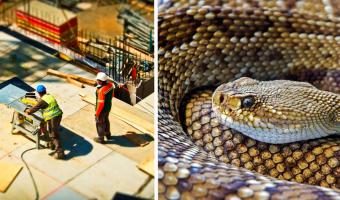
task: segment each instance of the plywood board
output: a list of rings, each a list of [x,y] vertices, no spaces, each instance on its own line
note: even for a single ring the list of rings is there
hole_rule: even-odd
[[[112,106],[111,113],[115,115],[115,116],[139,130],[145,133],[149,133],[153,135],[154,133],[154,120],[153,116],[146,113],[117,99],[113,98],[112,101]],[[83,100],[94,105],[95,105],[95,100],[94,96],[89,96],[80,94],[81,97],[82,95],[82,100]]]
[[[154,159],[152,158],[150,158],[140,163],[137,167],[141,170],[154,177]]]
[[[20,171],[21,171],[22,167],[23,166],[7,162],[1,161],[0,162],[0,192],[5,192],[10,185],[14,180]]]

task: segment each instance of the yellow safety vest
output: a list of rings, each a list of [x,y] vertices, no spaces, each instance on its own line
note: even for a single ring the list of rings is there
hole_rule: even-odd
[[[45,94],[41,99],[44,101],[48,104],[48,107],[44,109],[43,110],[43,117],[45,121],[47,121],[53,118],[63,114],[62,110],[60,109],[58,104],[54,97],[53,96],[49,94]]]

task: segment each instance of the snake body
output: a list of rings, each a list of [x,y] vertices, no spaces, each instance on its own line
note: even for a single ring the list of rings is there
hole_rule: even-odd
[[[338,189],[340,169],[339,164],[339,137],[311,140],[289,144],[273,145],[255,141],[227,127],[221,126],[218,121],[211,116],[211,91],[196,95],[198,99],[188,103],[186,124],[193,125],[185,133],[179,121],[179,110],[184,96],[198,86],[217,85],[245,76],[260,80],[290,79],[309,82],[318,88],[338,94],[340,90],[339,56],[340,52],[340,28],[338,7],[330,2],[325,7],[322,2],[301,1],[297,2],[269,1],[169,1],[161,5],[159,19],[159,125],[158,187],[160,199],[270,199],[302,198],[307,199],[338,199],[340,194]],[[300,182],[330,187],[334,189],[296,183]],[[305,5],[313,14],[306,13]],[[274,177],[293,181],[278,180]]]

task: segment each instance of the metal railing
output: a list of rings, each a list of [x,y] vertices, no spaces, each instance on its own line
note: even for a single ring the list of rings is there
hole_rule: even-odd
[[[98,34],[91,33],[83,30],[83,31],[78,32],[78,49],[73,49],[81,54],[105,67],[105,72],[111,77],[115,80],[119,82],[123,82],[127,81],[131,77],[130,73],[133,67],[135,67],[137,71],[138,79],[148,79],[153,77],[153,71],[154,65],[152,56],[139,51],[131,44],[127,42],[123,36],[107,37],[102,36]]]

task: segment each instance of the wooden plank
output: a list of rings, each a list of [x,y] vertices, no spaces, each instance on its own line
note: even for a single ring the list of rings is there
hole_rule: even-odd
[[[137,166],[139,169],[153,177],[154,177],[154,158],[152,157],[153,158],[149,158],[137,165]]]
[[[11,163],[2,161],[0,161],[0,192],[6,192],[6,191],[11,184],[19,173],[21,171],[22,167],[21,165]]]
[[[121,120],[125,122],[144,133],[154,134],[154,120],[153,116],[144,112],[139,110],[139,109],[120,101],[120,100],[113,98],[112,101],[112,106],[111,113]],[[80,95],[82,100],[87,102],[93,105],[95,105],[95,97],[93,96],[91,97],[86,95],[78,94]]]
[[[66,78],[68,79],[66,79],[68,83],[70,83],[78,87],[83,88],[85,87],[83,83],[80,82],[69,77]]]
[[[68,62],[74,61],[73,60],[73,59],[65,54],[61,53],[59,53],[59,57],[64,60]]]
[[[94,80],[88,79],[77,75],[64,73],[62,72],[51,69],[48,69],[47,72],[47,74],[56,76],[62,78],[66,78],[64,79],[70,78],[82,83],[92,86],[95,86],[96,85],[96,81]]]

